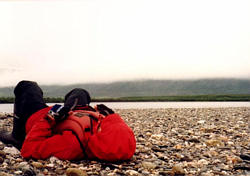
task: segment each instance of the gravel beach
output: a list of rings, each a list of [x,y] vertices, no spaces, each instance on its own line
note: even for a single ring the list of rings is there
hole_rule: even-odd
[[[186,175],[190,176],[195,175],[207,176],[222,175],[250,175],[250,108],[192,108],[180,109],[171,108],[167,109],[115,109],[123,118],[134,131],[136,137],[137,143],[136,153],[130,161],[125,161],[118,163],[110,163],[98,161],[80,160],[82,161],[63,161],[53,157],[46,160],[26,160],[21,157],[20,152],[10,145],[6,145],[0,142],[0,176],[19,175],[66,175],[70,176],[95,175],[107,175],[111,176],[116,175]],[[0,113],[0,126],[11,131],[12,121],[11,114]]]

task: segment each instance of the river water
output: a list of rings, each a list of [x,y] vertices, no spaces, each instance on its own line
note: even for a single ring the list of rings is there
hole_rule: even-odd
[[[109,107],[113,109],[136,109],[155,108],[153,109],[162,108],[214,108],[233,107],[250,107],[250,102],[104,102],[102,103]],[[5,112],[9,113],[13,112],[13,104],[0,104],[0,112]],[[91,103],[91,106],[93,106],[97,104],[101,104],[102,102],[97,102],[99,103]],[[52,104],[47,104],[50,105],[54,105]]]

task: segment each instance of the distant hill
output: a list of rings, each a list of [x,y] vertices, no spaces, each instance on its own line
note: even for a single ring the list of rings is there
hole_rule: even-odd
[[[41,86],[44,92],[44,97],[62,97],[68,92],[72,89],[77,87],[86,89],[90,92],[91,96],[96,98],[103,97],[120,97],[143,96],[151,96],[184,95],[196,95],[219,94],[250,94],[250,79],[201,79],[197,80],[151,80],[129,81],[124,81],[109,83],[94,83],[84,84],[64,85],[66,86],[59,85]],[[0,88],[0,97],[4,97],[13,96],[13,87],[7,87],[3,88]]]

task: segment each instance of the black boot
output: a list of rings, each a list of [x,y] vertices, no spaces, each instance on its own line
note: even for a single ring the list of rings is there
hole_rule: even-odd
[[[43,92],[36,82],[30,81],[22,81],[17,84],[17,85],[14,90],[15,97],[14,110],[13,128],[12,135],[16,140],[20,141],[22,146],[22,144],[26,135],[25,129],[26,123],[29,117],[34,113],[42,109],[47,107],[47,106],[43,98]]]
[[[13,138],[20,142],[21,147],[22,145],[22,144],[25,138],[26,134],[25,127],[27,119],[26,118],[22,118],[14,117],[13,122],[13,127],[12,132],[11,134]]]
[[[11,144],[15,147],[20,150],[22,146],[22,142],[15,139],[12,135],[12,133],[7,131],[3,129],[0,129],[0,141],[1,141],[6,144]]]
[[[24,140],[26,135],[25,129],[26,123],[29,117],[34,113],[40,110],[41,109],[48,107],[47,106],[43,98],[43,92],[36,82],[30,81],[22,81],[17,84],[17,85],[14,90],[15,97],[14,110],[13,128],[12,133],[10,133],[5,130],[0,130],[0,139],[2,142],[7,144],[11,144],[16,147],[16,148],[21,149]]]

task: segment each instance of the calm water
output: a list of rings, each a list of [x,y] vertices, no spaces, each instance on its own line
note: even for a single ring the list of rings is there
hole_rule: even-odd
[[[105,102],[102,104],[104,104],[111,108],[116,109],[135,109],[154,108],[201,108],[211,108],[230,107],[250,107],[250,102]],[[0,112],[7,112],[9,113],[13,112],[13,104],[0,104]],[[92,103],[91,105],[93,106],[97,103]],[[99,103],[97,104],[101,104],[101,102],[97,102]],[[50,105],[54,105],[52,104],[47,104]]]

